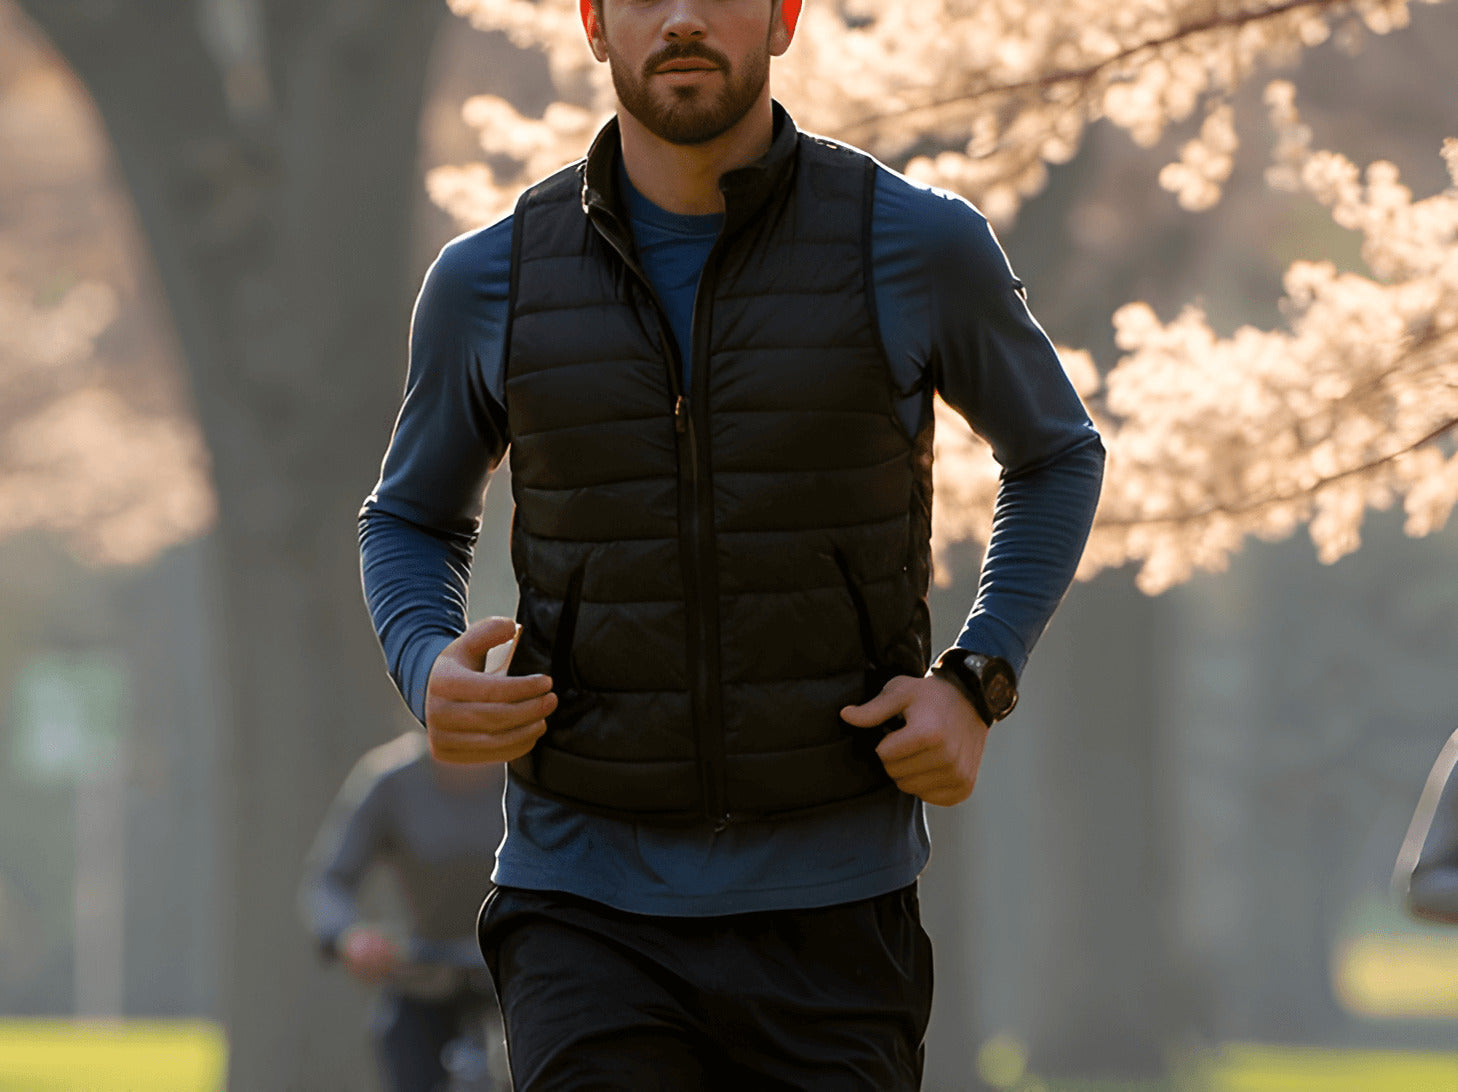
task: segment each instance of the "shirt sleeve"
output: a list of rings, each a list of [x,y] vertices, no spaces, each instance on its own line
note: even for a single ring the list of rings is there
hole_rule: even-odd
[[[427,274],[412,317],[408,376],[403,403],[383,462],[380,479],[360,512],[361,571],[366,601],[392,677],[414,715],[423,723],[425,694],[430,670],[441,650],[466,628],[469,573],[479,528],[484,490],[509,446],[502,395],[502,363],[510,278],[511,222],[509,218],[491,227],[459,237],[446,246]]]
[[[1104,454],[1100,438],[1047,337],[1028,309],[1026,296],[984,216],[960,197],[921,186],[883,169],[878,179],[874,243],[878,310],[892,370],[907,388],[927,380],[990,446],[1003,472],[974,606],[956,643],[961,648],[1004,657],[1020,674],[1034,646],[1070,585],[1092,523],[1102,481]]]

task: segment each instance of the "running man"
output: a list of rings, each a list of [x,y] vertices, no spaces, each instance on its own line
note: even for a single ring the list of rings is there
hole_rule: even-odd
[[[620,107],[581,160],[525,191],[511,217],[450,242],[428,274],[414,313],[406,395],[378,484],[360,515],[364,588],[391,673],[443,762],[507,764],[507,827],[479,937],[503,1005],[512,1073],[518,1089],[861,1089],[878,1092],[919,1088],[932,985],[931,948],[920,924],[915,881],[930,856],[924,806],[955,806],[973,791],[989,726],[1012,711],[1023,666],[1072,579],[1095,511],[1104,461],[1100,440],[982,214],[960,198],[915,184],[853,148],[802,132],[770,94],[769,69],[796,34],[799,0],[581,0],[588,48],[610,68]],[[1004,471],[976,601],[954,646],[936,655],[928,611],[933,395],[939,395],[988,440]],[[515,513],[510,547],[520,591],[517,619],[466,620],[466,586],[486,483],[510,450]],[[493,666],[513,641],[509,671]]]

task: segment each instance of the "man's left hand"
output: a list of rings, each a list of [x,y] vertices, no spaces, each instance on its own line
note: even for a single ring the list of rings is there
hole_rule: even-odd
[[[956,685],[936,677],[897,676],[889,681],[878,696],[863,704],[841,709],[842,720],[859,727],[874,727],[901,713],[906,725],[887,735],[875,749],[887,772],[901,790],[934,805],[951,806],[964,801],[973,791],[982,760],[988,728]]]

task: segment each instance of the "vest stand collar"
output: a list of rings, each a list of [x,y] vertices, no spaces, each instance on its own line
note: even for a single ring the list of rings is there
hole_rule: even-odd
[[[774,134],[770,148],[761,159],[751,165],[728,172],[719,181],[726,203],[726,217],[723,233],[728,235],[754,218],[786,183],[793,170],[799,134],[795,123],[783,106],[775,100],[773,104]],[[620,123],[615,115],[601,129],[591,145],[583,166],[582,205],[585,213],[609,235],[628,235],[629,216],[618,182],[617,163],[621,155]]]

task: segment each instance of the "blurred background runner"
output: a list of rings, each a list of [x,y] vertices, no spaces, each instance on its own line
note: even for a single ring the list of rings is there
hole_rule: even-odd
[[[366,753],[354,767],[330,808],[308,860],[301,892],[302,911],[326,958],[338,959],[355,979],[381,989],[370,1024],[383,1085],[390,1092],[437,1092],[451,1086],[446,1062],[454,1052],[457,1067],[480,1067],[469,1055],[482,1045],[480,1029],[486,1026],[492,1076],[478,1075],[471,1087],[507,1089],[496,998],[474,937],[478,909],[491,887],[490,875],[503,827],[501,766],[445,767],[431,759],[423,732],[412,731]],[[402,905],[403,922],[370,921],[364,887],[381,866],[392,876]]]

